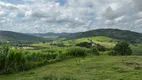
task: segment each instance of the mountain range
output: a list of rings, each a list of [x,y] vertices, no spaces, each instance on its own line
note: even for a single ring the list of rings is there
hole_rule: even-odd
[[[0,31],[0,41],[37,41],[50,40],[48,39],[53,40],[59,38],[71,39],[75,39],[88,37],[103,36],[109,37],[115,39],[127,41],[129,41],[142,42],[142,33],[139,33],[131,31],[126,30],[112,29],[96,29],[98,30],[93,30],[84,32],[72,33],[29,33],[31,34],[27,33],[20,33],[9,31]]]

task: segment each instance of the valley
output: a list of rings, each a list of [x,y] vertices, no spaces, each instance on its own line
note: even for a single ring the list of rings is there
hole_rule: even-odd
[[[89,31],[76,35],[78,33],[74,33],[76,37],[69,38],[70,36],[68,35],[73,35],[72,33],[70,34],[53,34],[47,35],[48,33],[41,36],[36,34],[24,34],[12,32],[4,32],[4,33],[0,35],[1,39],[0,56],[0,68],[1,66],[0,75],[0,80],[108,80],[141,80],[142,78],[141,76],[142,72],[142,52],[141,33],[138,33],[126,31],[129,35],[127,39],[125,36],[125,38],[118,36],[116,36],[120,34],[126,32],[122,30],[119,30],[119,32],[113,32],[113,35],[117,34],[114,38],[114,36],[108,36],[107,34],[111,34],[112,32],[109,33],[109,29],[106,29],[107,35],[102,34],[102,32],[99,34],[98,30],[89,33]],[[120,48],[119,45],[124,45]],[[89,36],[85,36],[86,33]],[[130,39],[129,36],[133,36]],[[52,37],[50,36],[55,36],[56,35],[56,37]],[[96,34],[94,35],[94,37],[92,33]],[[82,37],[83,33],[85,35]],[[91,36],[88,34],[92,34]],[[49,39],[49,37],[51,38],[53,39]],[[118,48],[118,53],[117,51]]]

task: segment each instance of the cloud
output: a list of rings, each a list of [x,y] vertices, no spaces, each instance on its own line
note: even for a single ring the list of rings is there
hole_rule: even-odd
[[[112,20],[120,16],[120,14],[119,13],[115,11],[109,6],[110,7],[106,8],[106,10],[102,13],[102,17],[109,20]]]
[[[9,30],[23,32],[73,32],[84,31],[93,29],[104,28],[115,28],[131,30],[139,32],[142,32],[142,26],[141,22],[142,16],[142,9],[141,4],[142,6],[142,1],[140,0],[10,0],[6,1],[0,1],[0,24],[2,24],[0,27],[1,30]]]
[[[10,11],[14,10],[18,10],[18,9],[15,5],[8,3],[0,2],[0,7],[3,9]]]
[[[139,12],[140,11],[142,11],[142,6],[141,8],[142,2],[142,0],[133,0],[134,4],[134,8]]]
[[[0,15],[1,17],[5,15],[5,12],[4,11],[0,11]]]

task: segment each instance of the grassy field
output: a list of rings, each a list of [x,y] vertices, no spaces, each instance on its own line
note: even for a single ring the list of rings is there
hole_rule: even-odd
[[[85,38],[81,38],[73,40],[69,40],[62,42],[65,44],[73,44],[73,45],[83,42],[91,42],[88,40],[91,40],[96,43],[103,45],[103,46],[112,47],[117,43],[115,42],[110,42],[114,39],[108,37],[102,36],[99,36],[95,37],[91,37]]]
[[[43,77],[50,76],[50,75],[58,77],[69,77],[74,78],[77,80],[142,80],[142,56],[106,56],[87,56],[89,57],[81,58],[73,58],[60,62],[59,62],[34,69],[26,72],[22,72],[14,74],[8,75],[0,75],[0,80],[44,80]],[[50,80],[52,79],[48,79],[46,80]]]
[[[108,37],[100,36],[96,36],[98,37],[78,38],[80,39],[68,40],[64,40],[59,39],[49,42],[43,42],[32,44],[31,43],[29,47],[28,46],[24,46],[21,50],[25,52],[21,52],[25,55],[23,56],[25,60],[30,60],[26,61],[24,67],[28,68],[31,66],[26,66],[26,62],[27,64],[30,61],[34,64],[35,64],[34,68],[30,68],[31,69],[29,71],[25,71],[21,72],[15,70],[15,72],[11,74],[0,75],[0,80],[142,80],[142,56],[138,56],[138,55],[142,55],[142,44],[130,44],[130,46],[133,52],[133,56],[109,56],[108,53],[110,53],[110,49],[111,49],[117,44],[117,40]],[[100,52],[100,56],[93,56],[91,51],[94,49],[89,48],[85,48],[74,46],[77,44],[84,42],[90,42],[91,39],[94,43],[100,44],[100,45],[105,47],[109,50],[103,51],[98,51]],[[78,57],[69,55],[70,50],[74,52],[71,53],[77,52],[82,54],[85,52],[86,56]],[[38,64],[42,64],[42,66],[38,66]],[[11,58],[15,61],[15,58]],[[92,53],[96,53],[95,51]],[[16,60],[18,59],[20,58],[16,58]],[[34,49],[30,49],[30,48],[32,48]],[[27,50],[28,54],[26,52]],[[13,54],[18,54],[16,53],[15,53]]]
[[[102,36],[96,36],[98,37],[94,37],[82,38],[70,40],[58,39],[51,42],[42,43],[42,42],[36,44],[32,44],[31,46],[35,46],[46,47],[53,47],[49,44],[62,44],[68,46],[72,45],[73,46],[82,42],[90,42],[91,39],[94,43],[95,43],[99,44],[108,48],[110,48],[114,47],[117,42],[113,39],[108,37]]]
[[[136,46],[132,45],[131,44],[131,49],[132,49],[134,54],[137,55],[142,55],[142,44],[137,44]]]
[[[32,45],[32,46],[47,47],[58,47],[56,46],[49,45],[52,43],[57,44],[62,44],[68,46],[70,45],[75,46],[75,45],[80,43],[83,42],[91,42],[87,39],[93,40],[92,41],[103,46],[107,48],[112,48],[116,45],[117,41],[116,39],[108,38],[110,37],[101,36],[98,36],[94,37],[82,38],[71,40],[60,40],[62,39],[55,40],[51,42],[42,43],[41,41],[41,43],[33,44]],[[130,46],[133,51],[133,54],[136,55],[142,55],[142,48],[141,50],[142,46],[142,43],[138,43],[140,44],[132,45]]]

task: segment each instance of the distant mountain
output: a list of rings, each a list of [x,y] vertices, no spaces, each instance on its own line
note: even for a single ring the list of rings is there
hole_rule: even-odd
[[[48,39],[52,39],[50,40],[55,39],[60,37],[64,37],[70,35],[70,33],[53,33],[49,32],[51,33],[30,33],[30,35],[32,35],[45,38]]]
[[[9,31],[0,31],[0,41],[36,41],[43,40],[43,38],[31,35],[20,33]]]
[[[98,30],[94,30],[83,32],[74,33],[67,35],[69,36],[63,36],[66,37],[68,39],[73,39],[80,38],[89,37],[100,36],[104,36],[116,39],[127,41],[142,42],[142,33],[139,33],[126,30],[112,29],[96,29]]]
[[[70,34],[71,33],[53,33],[49,32],[51,33],[31,33],[31,34],[39,36],[66,36]]]
[[[139,33],[131,31],[126,30],[112,29],[96,29],[98,30],[93,30],[84,32],[72,33],[34,33],[26,34],[14,32],[8,31],[0,31],[0,41],[32,41],[30,42],[35,41],[51,40],[55,40],[57,38],[74,39],[89,37],[102,36],[104,36],[109,37],[115,39],[127,41],[132,42],[142,42],[142,33]]]

